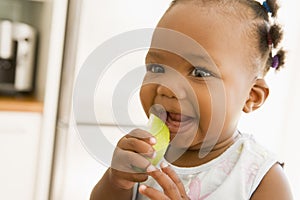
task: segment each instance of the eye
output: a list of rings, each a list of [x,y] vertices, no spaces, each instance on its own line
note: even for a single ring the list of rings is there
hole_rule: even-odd
[[[212,76],[212,73],[206,69],[201,67],[196,67],[192,70],[191,74],[192,76],[197,77],[208,77]]]
[[[153,73],[164,73],[165,71],[164,67],[160,65],[156,64],[151,64],[147,65],[147,71],[149,71]]]

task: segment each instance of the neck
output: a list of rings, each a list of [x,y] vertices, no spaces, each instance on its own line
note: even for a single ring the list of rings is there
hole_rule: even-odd
[[[172,158],[177,157],[176,154],[178,155],[178,151],[180,154],[180,150],[177,150],[173,148],[169,148],[167,153],[166,154],[166,160],[171,161],[172,164],[179,167],[192,167],[201,165],[206,163],[216,158],[226,151],[237,139],[239,135],[238,133],[231,135],[231,137],[230,137],[218,142],[213,148],[207,148],[201,149],[201,153],[199,149],[195,150],[189,149],[183,152],[177,160],[172,161]],[[176,152],[175,154],[171,152]]]

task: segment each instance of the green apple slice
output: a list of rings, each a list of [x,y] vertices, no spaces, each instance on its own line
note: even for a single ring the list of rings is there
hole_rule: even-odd
[[[152,147],[155,149],[156,153],[156,157],[152,159],[150,159],[150,161],[154,166],[157,165],[164,155],[166,151],[170,141],[170,133],[168,128],[164,122],[158,117],[153,114],[150,114],[148,125],[149,129],[149,132],[154,136],[155,136],[157,143]]]

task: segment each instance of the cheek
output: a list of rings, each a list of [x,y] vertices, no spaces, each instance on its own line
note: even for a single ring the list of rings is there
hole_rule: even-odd
[[[201,129],[204,131],[206,131],[210,123],[211,118],[212,114],[212,108],[210,96],[206,94],[202,94],[199,99],[199,97],[198,96],[199,111],[200,121],[199,121]]]
[[[208,127],[211,122],[212,114],[213,103],[211,98],[212,98],[210,91],[207,86],[207,85],[202,84],[204,85],[197,85],[197,87],[194,87],[194,91],[196,95],[198,107],[197,109],[199,109],[197,113],[197,114],[199,117],[199,128],[205,133],[208,128]]]
[[[150,109],[153,104],[155,96],[156,96],[156,90],[157,86],[153,84],[142,85],[140,92],[140,98],[144,111],[147,115],[148,117],[149,111]]]
[[[239,120],[241,114],[245,103],[246,98],[244,94],[241,92],[238,93],[234,91],[228,91],[227,96],[227,124],[230,124],[231,122],[231,126],[236,125]]]
[[[199,127],[203,135],[208,133],[210,134],[222,131],[224,122],[225,122],[226,118],[227,108],[226,104],[227,100],[227,96],[223,85],[218,84],[214,82],[214,85],[212,82],[209,86],[203,87],[201,88],[200,92],[197,93],[198,105],[199,103],[200,122]]]

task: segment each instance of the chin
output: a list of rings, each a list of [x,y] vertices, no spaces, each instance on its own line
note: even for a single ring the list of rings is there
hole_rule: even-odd
[[[171,132],[170,136],[171,146],[178,149],[189,149],[194,146],[194,137],[185,137],[189,134],[185,135],[173,134]]]

